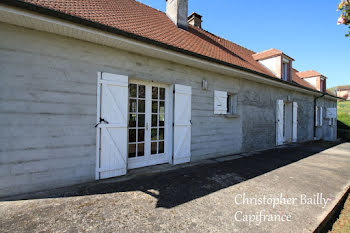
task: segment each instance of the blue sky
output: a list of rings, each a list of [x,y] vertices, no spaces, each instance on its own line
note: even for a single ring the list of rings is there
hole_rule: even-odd
[[[338,26],[336,23],[340,13],[336,11],[339,0],[296,0],[292,1],[270,0],[263,1],[259,0],[220,0],[216,1],[210,0],[189,0],[189,14],[195,12],[203,16],[203,29],[207,30],[217,35],[257,52],[273,48],[278,49],[295,59],[293,66],[300,71],[309,70],[313,69],[328,77],[327,86],[332,87],[338,85],[350,84],[350,37],[345,37],[347,27],[343,25]],[[140,0],[138,1],[165,12],[166,0]]]

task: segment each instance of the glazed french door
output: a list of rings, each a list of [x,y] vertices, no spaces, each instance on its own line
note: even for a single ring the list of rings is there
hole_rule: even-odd
[[[168,115],[169,109],[169,90],[168,86],[151,82],[131,81],[130,80],[128,88],[129,92],[128,97],[128,169],[142,167],[169,162],[169,154],[167,149],[169,145],[169,128],[167,123],[169,119]]]

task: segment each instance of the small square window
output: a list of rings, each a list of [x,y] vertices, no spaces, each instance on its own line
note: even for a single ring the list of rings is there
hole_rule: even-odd
[[[227,99],[227,114],[236,114],[238,113],[237,108],[237,95],[235,94],[229,94],[228,92]]]

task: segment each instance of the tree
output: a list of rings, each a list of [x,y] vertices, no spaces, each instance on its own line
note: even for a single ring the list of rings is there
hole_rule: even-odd
[[[338,11],[341,11],[341,15],[340,16],[337,23],[339,25],[343,24],[346,25],[350,25],[350,0],[341,0],[341,1],[338,6]],[[350,36],[350,31],[347,32],[349,33],[345,35],[346,37]]]

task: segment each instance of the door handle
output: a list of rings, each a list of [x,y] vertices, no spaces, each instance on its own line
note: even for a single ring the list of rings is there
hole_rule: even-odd
[[[146,130],[148,130],[149,126],[147,122],[146,125]]]
[[[110,123],[106,120],[102,118],[100,118],[100,122],[95,125],[95,128],[100,124],[103,122],[106,124],[108,124]]]

